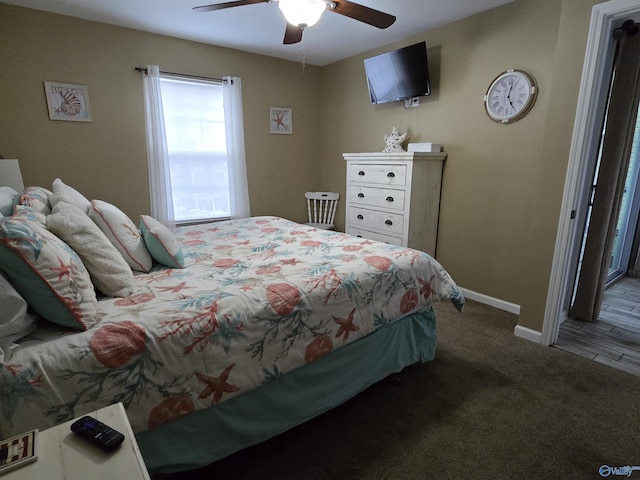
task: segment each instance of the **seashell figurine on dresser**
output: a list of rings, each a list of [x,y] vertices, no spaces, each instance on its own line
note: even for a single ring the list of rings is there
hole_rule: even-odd
[[[384,153],[395,152],[404,152],[402,145],[406,138],[406,133],[400,135],[394,126],[390,135],[385,134],[384,138],[386,146],[383,151]]]

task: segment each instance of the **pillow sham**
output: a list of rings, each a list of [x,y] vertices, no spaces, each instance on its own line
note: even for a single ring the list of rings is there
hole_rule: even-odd
[[[11,218],[16,219],[22,219],[28,221],[34,221],[38,222],[44,226],[46,226],[47,219],[46,215],[31,207],[26,206],[22,205],[16,205],[14,212]]]
[[[51,213],[51,207],[48,199],[52,192],[42,187],[32,186],[27,186],[17,198],[16,204],[19,205],[29,206],[46,215]]]
[[[85,214],[88,212],[90,205],[90,201],[83,195],[75,189],[63,183],[63,182],[60,178],[56,178],[53,182],[52,187],[53,192],[49,198],[49,202],[52,208],[61,201],[74,205],[81,209]]]
[[[113,205],[107,202],[99,200],[92,200],[89,210],[89,216],[98,226],[124,258],[127,263],[133,270],[147,272],[152,268],[152,259],[150,254],[146,247],[141,234],[139,230],[127,215]]]
[[[79,257],[70,247],[39,223],[10,218],[0,220],[0,266],[15,288],[34,310],[43,318],[59,325],[85,331],[97,322],[97,302],[95,292],[89,274]]]
[[[14,204],[17,198],[18,194],[14,189],[8,186],[0,186],[0,215],[6,216],[10,216],[13,212]]]
[[[153,259],[160,264],[173,268],[184,268],[184,257],[182,249],[178,241],[172,231],[162,223],[150,216],[146,215],[140,215],[140,229],[145,244]]]
[[[4,276],[0,273],[0,365],[9,361],[10,354],[17,346],[14,342],[24,337],[36,329],[37,323],[37,316],[30,311],[29,312],[27,303],[13,287]]]
[[[94,285],[98,290],[108,296],[115,297],[125,297],[133,294],[133,274],[131,269],[119,252],[100,229],[82,209],[72,204],[62,201],[58,201],[52,210],[52,214],[47,217],[47,228],[70,246],[78,255],[87,269]]]

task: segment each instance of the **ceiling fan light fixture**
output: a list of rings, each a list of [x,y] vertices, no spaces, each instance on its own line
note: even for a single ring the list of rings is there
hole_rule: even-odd
[[[308,27],[313,25],[318,22],[322,14],[326,9],[327,5],[324,0],[279,0],[279,7],[288,22],[292,25],[302,27]]]

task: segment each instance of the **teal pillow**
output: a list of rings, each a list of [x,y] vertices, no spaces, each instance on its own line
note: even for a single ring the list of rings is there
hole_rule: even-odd
[[[18,292],[41,317],[59,325],[79,330],[85,330],[93,326],[97,321],[97,299],[89,274],[78,255],[66,244],[37,221],[29,221],[23,218],[5,218],[0,221],[0,267]]]
[[[146,215],[140,215],[140,228],[145,244],[153,259],[160,264],[173,268],[184,268],[184,257],[182,249],[178,241],[172,231],[162,223],[150,216]]]

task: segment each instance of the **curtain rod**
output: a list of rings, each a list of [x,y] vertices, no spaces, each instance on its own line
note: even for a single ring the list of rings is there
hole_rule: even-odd
[[[168,76],[173,76],[190,78],[194,79],[205,80],[214,82],[219,83],[226,83],[227,80],[220,78],[216,78],[200,76],[184,74],[164,71],[160,71],[161,74]],[[148,74],[147,68],[141,67],[134,67],[134,70]]]

